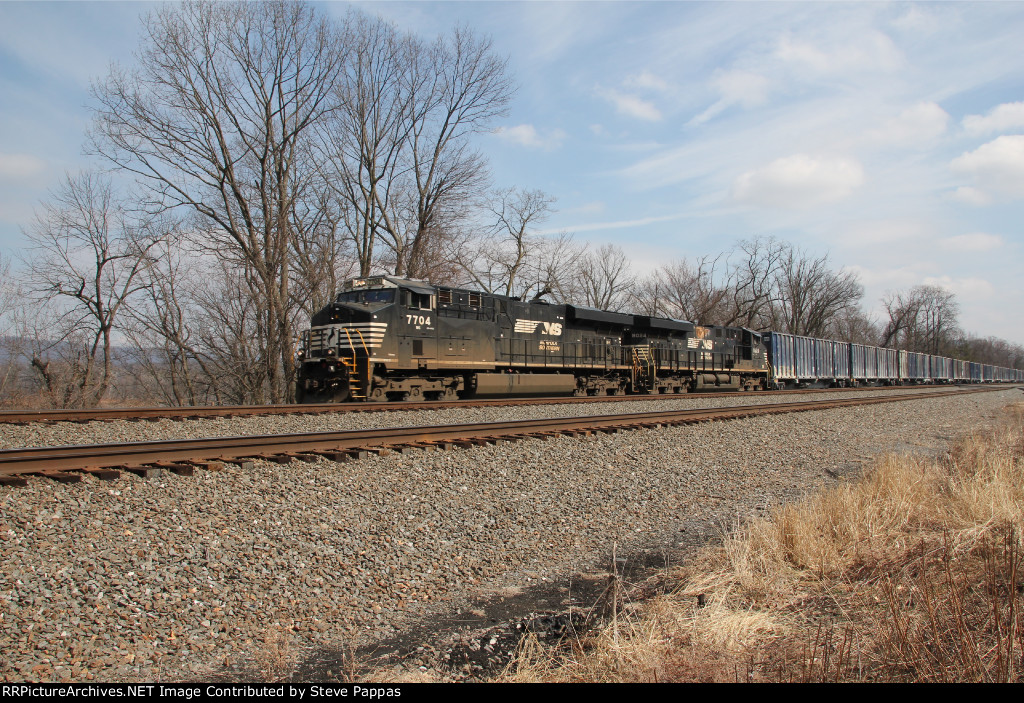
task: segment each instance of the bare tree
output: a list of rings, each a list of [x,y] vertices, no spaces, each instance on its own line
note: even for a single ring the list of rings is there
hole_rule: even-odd
[[[353,241],[346,233],[345,214],[338,209],[338,201],[329,197],[318,197],[310,199],[298,199],[294,207],[293,220],[298,223],[292,244],[293,253],[291,259],[294,284],[292,288],[293,311],[307,319],[333,299],[339,288],[341,282],[354,275],[362,275],[357,253],[353,246]],[[320,196],[326,196],[327,192],[320,190]]]
[[[337,107],[333,90],[342,64],[331,24],[303,2],[280,1],[219,3],[208,0],[187,0],[180,4],[164,5],[148,15],[134,69],[115,68],[93,91],[97,104],[90,148],[114,165],[135,176],[147,188],[154,207],[189,209],[203,222],[208,251],[246,271],[247,298],[256,306],[264,336],[251,341],[266,348],[260,356],[271,400],[280,401],[289,397],[293,370],[290,259],[296,229],[295,200],[306,191],[297,162],[306,152],[303,144],[311,127]]]
[[[881,331],[876,323],[866,316],[864,312],[859,308],[850,308],[840,311],[831,321],[827,332],[824,336],[829,339],[867,345],[875,345],[879,338]]]
[[[634,304],[649,315],[663,316],[712,324],[716,323],[723,313],[722,309],[728,299],[729,291],[716,280],[723,254],[714,256],[706,255],[697,259],[692,263],[684,259],[663,265],[638,285],[634,298]]]
[[[757,237],[751,240],[742,240],[730,255],[729,277],[725,285],[729,291],[721,316],[715,323],[753,328],[766,328],[770,323],[770,309],[777,298],[776,275],[788,249],[787,245],[773,238]]]
[[[19,298],[19,290],[11,271],[11,259],[0,253],[0,403],[3,402],[16,377],[17,364],[16,360],[20,346],[20,341],[15,333],[15,323],[14,316]]]
[[[919,315],[919,321],[922,327],[922,350],[935,355],[949,355],[961,333],[958,324],[959,305],[953,292],[934,286],[919,286],[917,289],[922,302]]]
[[[206,404],[215,401],[216,380],[205,362],[207,358],[198,333],[198,325],[203,317],[203,310],[196,305],[195,289],[206,272],[196,262],[195,252],[183,251],[177,239],[159,244],[154,264],[144,272],[142,290],[139,297],[126,309],[125,336],[132,349],[132,370],[140,386],[163,402],[174,406]]]
[[[894,347],[907,335],[909,330],[915,328],[920,310],[920,300],[911,292],[898,292],[888,292],[882,300],[888,318],[879,338],[879,345],[885,347]]]
[[[812,258],[795,247],[788,246],[783,254],[775,273],[776,294],[773,298],[771,328],[791,334],[816,337],[825,337],[832,322],[841,313],[856,309],[863,294],[863,289],[854,272],[835,272],[828,266],[828,256]]]
[[[1007,368],[1024,369],[1024,346],[993,337],[982,338],[971,336],[965,336],[957,343],[957,349],[954,355],[958,358]]]
[[[570,289],[563,280],[580,254],[567,234],[551,236],[537,234],[536,229],[551,215],[554,198],[541,191],[510,188],[494,191],[488,208],[494,220],[488,232],[463,246],[453,254],[472,285],[485,291],[525,299],[553,295],[557,300],[572,296]]]
[[[960,332],[957,322],[959,307],[954,294],[939,287],[922,285],[916,286],[909,291],[888,293],[883,300],[888,318],[880,338],[880,346],[895,347],[917,352],[946,355],[952,354]]]
[[[151,249],[165,234],[158,219],[134,220],[116,198],[110,180],[86,171],[78,176],[68,176],[44,204],[26,233],[31,244],[26,262],[29,272],[29,290],[41,299],[55,301],[64,308],[50,329],[50,349],[59,346],[70,347],[76,370],[72,384],[61,403],[94,406],[103,398],[110,386],[113,371],[112,340],[122,307],[140,290],[142,273],[151,265]],[[31,362],[52,392],[56,380],[50,375],[49,361],[37,355]]]
[[[565,267],[568,271],[569,283],[572,292],[571,301],[577,303],[605,310],[620,311],[631,301],[636,279],[630,268],[630,262],[623,249],[607,243],[595,251],[588,251],[578,258],[574,264],[567,262]]]
[[[380,212],[388,213],[409,183],[404,157],[407,151],[412,94],[409,88],[409,70],[419,46],[410,36],[401,36],[394,26],[380,19],[351,9],[346,17],[344,34],[339,37],[345,48],[344,69],[335,88],[335,99],[340,107],[318,130],[318,146],[323,163],[323,185],[335,200],[336,220],[353,244],[360,276],[369,276],[376,262],[375,249],[382,226]]]
[[[470,146],[471,134],[487,131],[494,118],[505,115],[515,88],[507,72],[507,60],[494,55],[490,38],[480,38],[466,28],[458,27],[427,46],[408,39],[411,48],[405,87],[408,94],[408,108],[404,115],[405,153],[406,165],[403,192],[386,206],[380,202],[381,225],[394,258],[394,273],[422,278],[428,274],[429,250],[441,247],[443,238],[464,216],[470,202],[486,187],[488,176],[484,158]]]

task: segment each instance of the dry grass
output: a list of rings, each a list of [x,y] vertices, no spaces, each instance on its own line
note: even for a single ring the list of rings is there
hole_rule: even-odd
[[[265,681],[285,681],[297,662],[297,653],[293,650],[291,632],[276,625],[268,627],[264,635],[263,647],[256,653],[254,662],[255,666]]]
[[[885,457],[861,480],[808,498],[736,530],[726,542],[672,575],[678,585],[672,594],[645,603],[640,612],[620,611],[599,636],[551,648],[525,640],[517,660],[500,679],[510,681],[1020,681],[1024,675],[1024,588],[1021,541],[1024,530],[1024,405],[1012,406],[999,426],[963,439],[943,458]]]

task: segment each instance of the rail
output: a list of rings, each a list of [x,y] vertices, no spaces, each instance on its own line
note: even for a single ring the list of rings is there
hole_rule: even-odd
[[[689,397],[734,397],[738,391],[722,392],[703,392],[691,394],[670,394],[580,397],[570,396],[535,398],[515,398],[405,401],[302,404],[289,404],[159,407],[117,407],[92,409],[0,410],[0,424],[21,424],[37,422],[84,422],[122,420],[141,421],[199,419],[203,418],[268,415],[403,411],[455,408],[558,404],[642,402],[677,399]],[[927,393],[958,386],[928,385],[912,386],[872,386],[842,389],[835,388],[798,389],[775,391],[757,391],[756,396],[813,394],[843,392],[883,392],[903,390]],[[1005,384],[988,384],[984,387],[1020,387],[1015,383]]]
[[[79,480],[80,476],[67,472],[88,472],[104,479],[117,478],[119,470],[150,471],[165,469],[190,474],[194,467],[208,468],[255,459],[266,459],[281,462],[323,456],[341,462],[371,452],[403,451],[410,448],[430,449],[562,434],[603,432],[775,414],[818,410],[1006,390],[1002,386],[952,390],[928,394],[894,395],[769,404],[579,417],[569,417],[433,426],[413,426],[379,429],[158,441],[0,450],[0,483],[24,485],[24,474],[39,474],[62,481]]]

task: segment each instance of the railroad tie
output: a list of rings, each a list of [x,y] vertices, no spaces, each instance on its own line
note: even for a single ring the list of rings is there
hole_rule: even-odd
[[[364,449],[350,449],[343,448],[335,450],[323,452],[323,456],[334,462],[341,463],[363,459],[368,456],[368,452]]]
[[[224,468],[224,463],[219,461],[206,461],[192,460],[187,463],[191,463],[194,467],[204,469],[210,471],[222,471]]]
[[[89,474],[101,480],[114,480],[120,477],[121,472],[115,469],[105,468],[89,468],[87,469],[83,469],[83,473]]]
[[[194,466],[190,464],[175,463],[167,462],[156,462],[155,466],[159,468],[167,470],[177,475],[188,476],[194,475]]]
[[[278,454],[255,454],[247,455],[243,458],[248,460],[257,460],[280,464],[287,464],[292,462],[294,456],[287,454]],[[250,469],[252,466],[252,461],[249,461]]]
[[[140,477],[150,479],[159,477],[164,474],[164,469],[159,467],[149,465],[151,466],[125,466],[117,467],[121,470],[130,472]]]
[[[39,474],[45,477],[62,483],[74,483],[81,482],[81,474],[62,471],[44,471]]]

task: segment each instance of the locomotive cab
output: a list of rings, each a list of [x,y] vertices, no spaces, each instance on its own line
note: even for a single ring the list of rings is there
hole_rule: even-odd
[[[298,376],[296,394],[298,402],[341,402],[351,399],[364,399],[370,382],[372,359],[383,344],[391,312],[400,296],[399,286],[383,277],[349,280],[333,301],[311,317],[311,328],[302,333],[297,359]]]
[[[298,359],[296,395],[300,402],[341,402],[347,400],[369,400],[451,398],[463,387],[462,375],[436,374],[440,346],[438,334],[438,289],[422,281],[387,276],[347,280],[335,300],[313,316],[310,329],[303,334]]]

